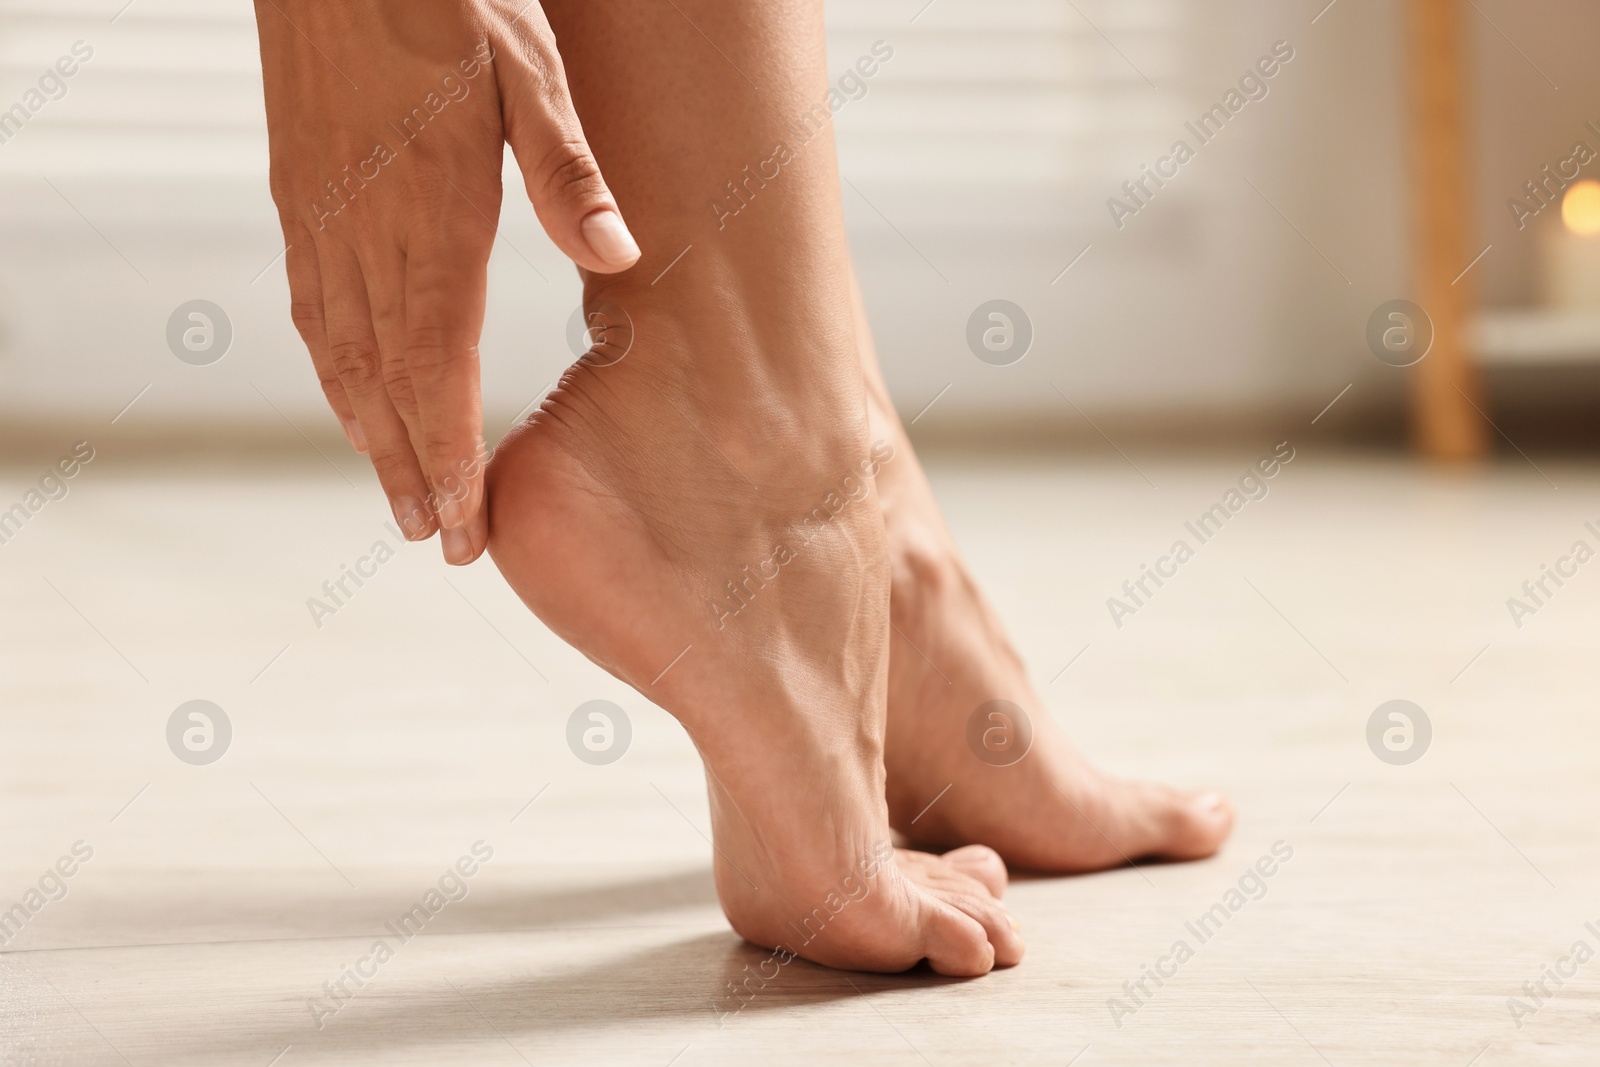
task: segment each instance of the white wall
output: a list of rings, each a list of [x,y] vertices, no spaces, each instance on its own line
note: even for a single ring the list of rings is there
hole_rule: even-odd
[[[1363,371],[1360,329],[1371,306],[1394,295],[1404,269],[1390,5],[1349,0],[1312,26],[1315,9],[1278,3],[1077,5],[1096,25],[1065,4],[1051,4],[1062,25],[1078,31],[1054,59],[1073,93],[1051,110],[1082,110],[1095,133],[1074,139],[1043,123],[1013,129],[1004,149],[977,156],[990,172],[986,187],[947,191],[942,226],[887,196],[877,203],[907,235],[952,281],[947,286],[858,198],[846,198],[870,300],[902,407],[915,411],[949,382],[956,383],[930,415],[1030,411],[1069,418],[1057,388],[1089,413],[1232,413],[1317,402]],[[999,295],[1027,309],[1038,332],[1034,353],[1017,365],[995,369],[971,357],[962,332],[973,305]],[[1204,147],[1184,128],[1280,39],[1296,54],[1219,136]],[[942,42],[974,57],[993,75],[1047,76],[1034,55],[1018,55],[1008,41],[968,37],[960,24],[986,7],[941,4],[928,12],[952,27],[945,41],[928,28],[934,58]],[[1181,137],[1198,147],[1197,157],[1120,230],[1111,223],[1105,200]],[[915,121],[898,110],[890,82],[876,100],[840,119],[845,174],[873,155],[857,135]],[[1003,175],[1038,142],[1052,143],[1065,157],[1030,188]],[[967,138],[947,139],[947,172],[971,169]],[[1262,197],[1263,193],[1355,281],[1348,285]],[[922,43],[914,39],[896,76],[923,77]],[[955,117],[1006,129],[1005,105]],[[1176,34],[1139,33],[1141,18],[1178,26]],[[1051,281],[1086,245],[1091,249],[1066,276]]]
[[[909,416],[950,385],[927,420],[1025,412],[1074,420],[1057,387],[1087,413],[1231,413],[1255,408],[1317,409],[1349,380],[1375,393],[1395,387],[1360,347],[1369,308],[1403,291],[1404,263],[1394,6],[1379,0],[1342,0],[1312,26],[1319,4],[1166,0],[938,0],[913,22],[926,0],[833,0],[830,66],[842,72],[878,38],[891,42],[896,55],[837,119],[849,226],[892,389]],[[249,0],[139,0],[112,24],[125,0],[8,0],[0,5],[0,107],[7,106],[77,39],[96,54],[0,155],[0,419],[108,420],[147,385],[127,424],[283,425],[273,405],[307,430],[332,427],[289,320],[277,229],[266,191],[265,132]],[[508,194],[504,237],[493,257],[484,379],[492,428],[525,407],[570,361],[562,331],[579,298],[575,275],[539,233],[530,209]],[[1228,128],[1120,231],[1110,223],[1104,200],[1135,175],[1280,38],[1297,54]],[[224,306],[236,329],[233,351],[214,367],[187,367],[167,352],[163,328],[175,305],[200,296]],[[965,322],[976,304],[999,296],[1023,305],[1035,323],[1034,350],[1014,367],[986,366],[966,349]],[[1054,285],[1050,281],[1088,244],[1091,250]]]

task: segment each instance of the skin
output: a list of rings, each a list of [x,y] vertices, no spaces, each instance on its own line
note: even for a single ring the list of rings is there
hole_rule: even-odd
[[[400,525],[414,541],[441,530],[446,561],[465,565],[486,547],[478,346],[484,312],[487,263],[501,206],[501,152],[510,143],[539,217],[551,239],[583,269],[620,271],[639,256],[591,153],[568,95],[559,53],[539,7],[489,0],[399,5],[380,0],[256,0],[271,158],[271,188],[283,228],[294,321],[309,350],[327,398],[355,449],[369,454]]]
[[[960,555],[884,385],[859,289],[852,285],[858,344],[867,384],[872,438],[894,444],[897,457],[876,475],[890,552],[893,626],[886,742],[887,788],[892,825],[920,847],[940,849],[982,841],[1012,866],[1047,872],[1084,872],[1122,865],[1136,859],[1192,860],[1213,855],[1232,830],[1234,809],[1226,797],[1214,791],[1188,792],[1157,784],[1116,779],[1097,770],[1070,743],[1032,687],[1022,661]],[[1020,705],[1033,731],[1031,749],[1015,764],[997,767],[974,758],[966,743],[967,722],[977,708],[998,698]]]
[[[926,960],[943,974],[975,975],[1019,961],[1024,947],[1002,901],[1007,863],[1048,871],[1090,871],[1146,856],[1185,859],[1212,854],[1232,827],[1226,798],[1114,780],[1093,769],[1060,734],[961,560],[885,391],[845,246],[831,131],[796,132],[826,93],[820,4],[803,0],[744,6],[563,0],[543,5],[570,68],[570,98],[539,82],[547,113],[583,115],[606,209],[622,204],[646,254],[635,268],[614,272],[576,256],[599,341],[529,421],[502,443],[487,471],[488,500],[463,527],[469,559],[487,546],[509,583],[546,623],[595,661],[680,719],[707,763],[719,894],[730,923],[747,939],[834,966],[893,972]],[[350,232],[380,246],[416,225],[436,232],[405,246],[466,267],[464,339],[481,324],[483,241],[498,207],[498,156],[475,131],[464,143],[412,155],[434,168],[475,170],[455,204],[411,201],[356,198],[375,217]],[[451,436],[412,436],[424,400],[403,342],[389,347],[375,324],[369,348],[435,515],[454,468],[432,473],[429,444]],[[973,708],[996,697],[1020,703],[1035,728],[1034,747],[1015,765],[995,768],[974,758],[964,737]],[[454,406],[431,417],[477,429],[475,355],[421,364],[458,379],[444,391]],[[451,39],[435,24],[407,81],[427,85],[454,52],[483,28],[474,23]],[[482,82],[510,109],[522,58],[500,47]],[[278,176],[278,152],[295,150],[287,121],[274,138],[275,192],[292,205]],[[341,330],[323,329],[323,356],[303,325],[320,373]],[[329,402],[355,404],[337,362]],[[470,463],[456,499],[481,501]],[[893,834],[947,853],[888,848]],[[362,287],[381,295],[396,277],[375,272]],[[411,487],[391,462],[384,486]],[[494,125],[487,110],[463,130]],[[558,71],[552,48],[535,66]],[[333,238],[311,237],[318,258]]]
[[[1006,876],[993,851],[979,846],[945,857],[883,850],[891,838],[882,767],[888,654],[889,569],[882,518],[861,464],[871,456],[864,382],[858,361],[832,138],[812,139],[725,229],[709,203],[747,164],[770,157],[787,124],[826,94],[820,4],[783,0],[750,7],[689,3],[549,4],[546,11],[568,54],[573,99],[587,121],[594,149],[648,256],[637,269],[610,276],[585,275],[585,306],[622,308],[631,324],[631,348],[576,363],[538,413],[498,448],[490,468],[490,554],[521,598],[556,632],[679,719],[706,761],[719,895],[732,926],[747,939],[833,966],[896,972],[925,959],[942,974],[976,975],[1020,959],[1023,946],[998,896]],[[793,553],[730,619],[711,606],[782,543]],[[802,542],[799,521],[832,495],[838,511]],[[763,73],[762,91],[753,91],[732,64]],[[847,877],[862,895],[835,913]],[[701,31],[732,59],[716,58]],[[885,857],[865,875],[862,857]]]

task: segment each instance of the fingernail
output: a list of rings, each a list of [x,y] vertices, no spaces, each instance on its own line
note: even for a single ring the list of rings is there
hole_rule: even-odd
[[[421,501],[412,497],[402,497],[393,502],[394,517],[405,537],[409,540],[421,540],[426,539],[429,525],[428,514]]]
[[[466,530],[458,528],[447,528],[441,531],[441,542],[445,560],[452,565],[463,565],[472,559],[472,544],[470,536]]]
[[[343,428],[353,448],[359,453],[366,454],[369,448],[362,429],[358,420],[352,418],[343,421]]]
[[[441,526],[447,530],[457,530],[464,526],[466,521],[465,509],[459,500],[452,498],[446,498],[438,510],[438,515]]]
[[[590,249],[606,264],[621,269],[632,265],[640,256],[640,250],[619,213],[610,208],[603,208],[592,213],[582,220],[581,229]]]

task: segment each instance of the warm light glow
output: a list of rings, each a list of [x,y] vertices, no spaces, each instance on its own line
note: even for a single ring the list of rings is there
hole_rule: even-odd
[[[1600,181],[1586,179],[1571,186],[1563,198],[1561,211],[1564,224],[1569,231],[1582,235],[1592,235],[1600,233]]]

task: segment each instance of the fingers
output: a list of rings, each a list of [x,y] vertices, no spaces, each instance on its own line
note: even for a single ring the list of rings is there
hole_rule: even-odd
[[[467,238],[466,227],[472,224],[464,220],[461,227],[446,225],[416,239],[408,250],[405,289],[404,363],[415,398],[423,464],[434,493],[431,499],[439,522],[446,561],[457,566],[474,561],[487,547],[488,527],[483,488],[486,454],[483,440],[478,347],[486,298],[486,268],[492,232],[487,240]]]
[[[405,363],[404,346],[405,337],[404,296],[406,267],[404,254],[398,246],[387,246],[377,250],[355,251],[356,260],[364,287],[371,324],[377,344],[381,380],[389,403],[402,424],[411,455],[429,489],[423,501],[423,511],[436,525],[438,509],[424,458],[426,454],[414,387]]]
[[[625,223],[586,140],[569,93],[564,69],[551,31],[538,4],[529,4],[513,25],[493,63],[501,96],[506,137],[524,177],[527,193],[542,225],[554,243],[581,268],[600,273],[616,273],[635,265],[641,252]]]
[[[408,539],[421,540],[430,537],[435,527],[432,513],[425,502],[430,492],[406,429],[389,396],[361,269],[354,252],[334,242],[325,242],[318,250],[318,268],[321,276],[328,362],[364,431],[369,454],[401,530]]]
[[[310,353],[322,390],[352,446],[358,452],[367,453],[368,447],[359,421],[328,356],[322,285],[315,247],[309,230],[290,214],[285,213],[280,217],[286,243],[285,263],[291,298],[291,319]]]

